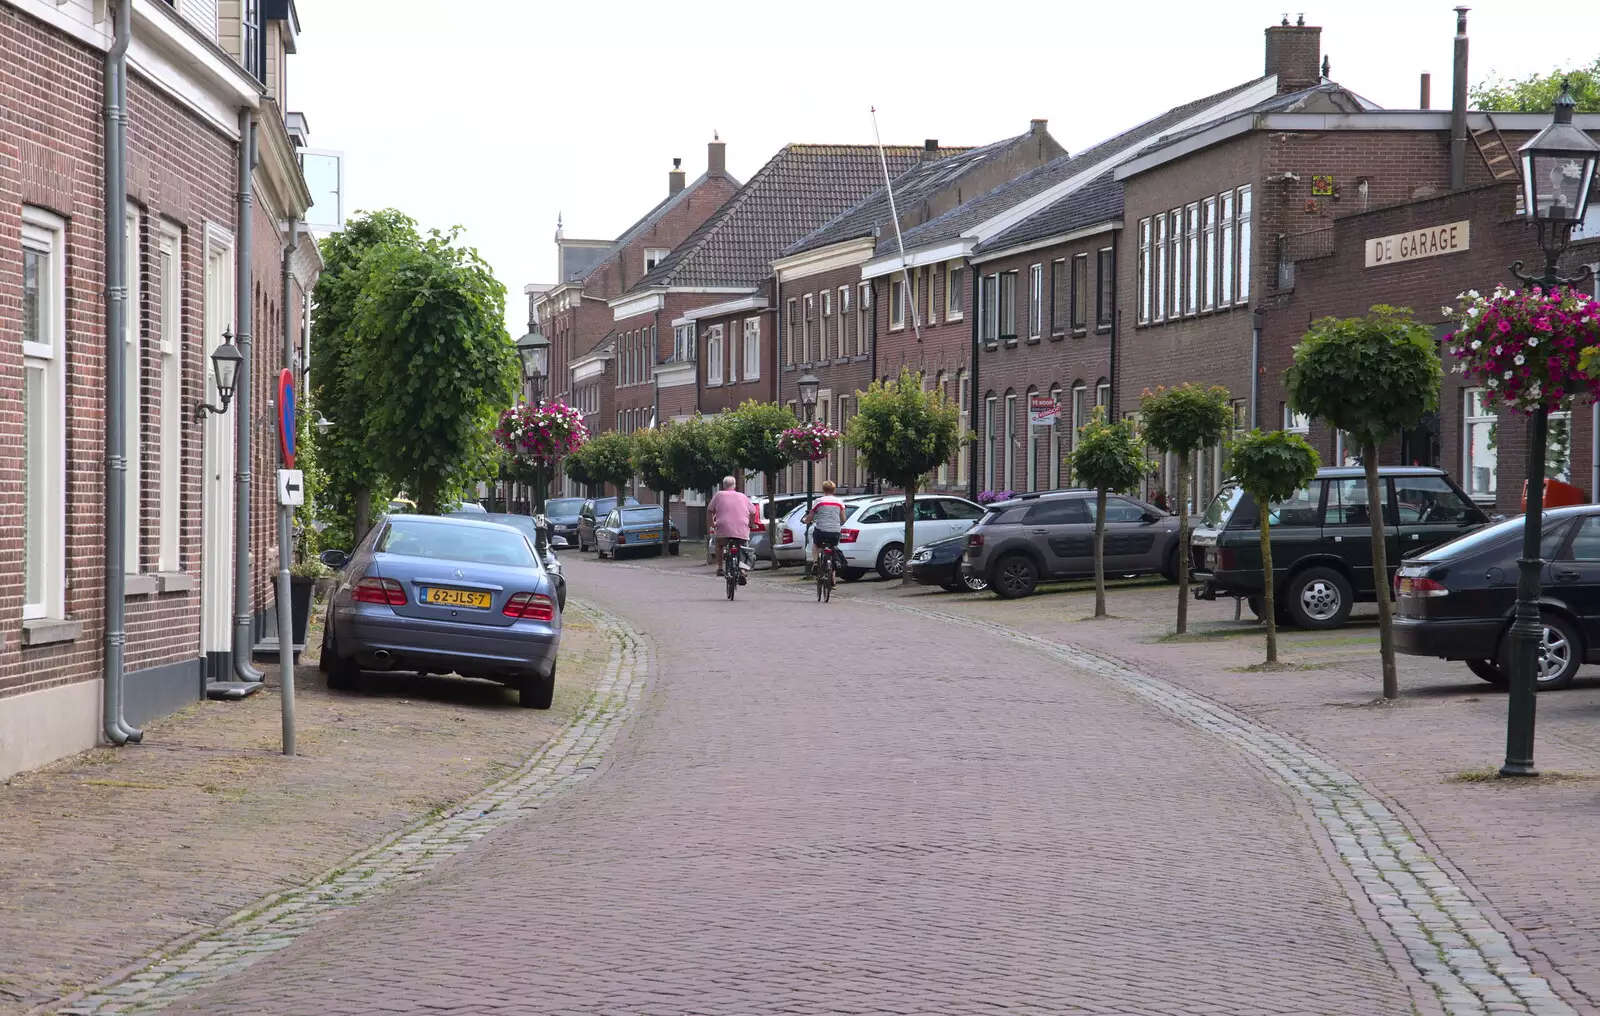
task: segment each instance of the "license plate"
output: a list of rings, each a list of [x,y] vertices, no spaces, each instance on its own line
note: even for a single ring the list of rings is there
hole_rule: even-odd
[[[649,531],[639,534],[639,538],[646,540],[659,539],[660,535],[659,531]]]
[[[429,587],[424,592],[425,602],[435,605],[487,609],[491,607],[492,601],[491,595],[487,592],[435,587]]]

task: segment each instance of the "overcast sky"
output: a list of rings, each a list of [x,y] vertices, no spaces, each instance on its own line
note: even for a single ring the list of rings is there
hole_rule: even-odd
[[[525,323],[524,283],[554,281],[556,215],[563,214],[568,237],[612,238],[664,196],[672,157],[682,157],[691,180],[705,169],[705,145],[715,129],[727,143],[729,171],[744,181],[784,142],[870,143],[869,106],[876,105],[884,143],[981,144],[1023,132],[1031,118],[1048,118],[1051,133],[1073,152],[1171,107],[1260,75],[1264,28],[1284,16],[1283,4],[1045,0],[1030,5],[930,0],[912,5],[861,0],[709,2],[662,0],[557,3],[540,0],[297,0],[303,33],[288,76],[288,108],[306,113],[315,147],[345,151],[349,209],[400,208],[428,227],[462,226],[508,288],[508,325],[516,337]],[[1434,107],[1449,105],[1454,16],[1450,0],[1343,0],[1304,10],[1307,23],[1320,25],[1333,79],[1387,108],[1416,108],[1420,72],[1432,72]],[[1524,0],[1483,0],[1469,15],[1472,81],[1590,63],[1597,55],[1593,32],[1559,30]]]

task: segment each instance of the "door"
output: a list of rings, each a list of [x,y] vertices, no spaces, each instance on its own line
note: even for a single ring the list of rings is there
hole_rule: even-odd
[[[1338,557],[1346,563],[1354,576],[1355,592],[1358,598],[1375,595],[1369,500],[1366,479],[1361,477],[1328,480],[1327,500],[1321,534],[1321,544],[1324,551]],[[1389,582],[1399,562],[1399,542],[1393,503],[1387,504],[1384,528],[1386,559],[1390,572],[1382,581]],[[1387,491],[1388,483],[1381,481],[1381,490]]]
[[[985,513],[982,507],[958,498],[939,498],[938,502],[948,525],[947,536],[962,535],[979,521]]]
[[[913,533],[913,541],[918,547],[953,534],[949,522],[941,508],[938,498],[919,498],[914,502],[915,510]]]
[[[1107,498],[1107,513],[1104,544],[1105,567],[1107,574],[1155,570],[1152,560],[1157,536],[1160,530],[1156,524],[1147,520],[1144,508],[1136,503],[1120,497],[1113,496]],[[1092,522],[1098,508],[1096,499],[1084,499],[1084,505]]]
[[[1548,567],[1546,592],[1569,606],[1578,616],[1587,651],[1585,660],[1592,661],[1600,657],[1600,571],[1600,515],[1589,515],[1582,519],[1570,540]]]
[[[1086,498],[1071,497],[1040,501],[1029,508],[1022,521],[1022,529],[1032,546],[1046,562],[1049,574],[1053,576],[1093,574],[1093,527],[1089,510],[1085,506]]]
[[[200,652],[206,660],[206,676],[212,680],[229,680],[225,661],[231,649],[231,623],[234,571],[233,560],[236,410],[230,405],[228,413],[205,413],[202,429],[201,643]],[[207,405],[222,405],[208,354],[219,345],[233,318],[233,260],[231,248],[213,243],[206,248],[203,341],[195,345]],[[185,406],[185,414],[194,410]]]
[[[1393,496],[1398,515],[1400,553],[1404,555],[1427,549],[1466,533],[1486,521],[1481,511],[1443,476],[1400,476],[1392,478]]]

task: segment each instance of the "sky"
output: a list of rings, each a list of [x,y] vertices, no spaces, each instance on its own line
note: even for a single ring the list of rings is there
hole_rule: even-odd
[[[1416,108],[1420,72],[1432,73],[1434,108],[1449,107],[1455,0],[1348,0],[1307,8],[1246,2],[1088,2],[1053,0],[991,7],[988,3],[758,0],[742,3],[687,0],[296,0],[303,30],[288,73],[287,109],[306,114],[314,147],[344,152],[347,209],[399,208],[428,228],[460,226],[508,289],[507,324],[514,338],[526,329],[525,283],[555,281],[555,221],[562,216],[568,237],[612,239],[666,195],[672,157],[682,158],[690,180],[702,173],[713,131],[727,143],[728,171],[745,181],[784,143],[871,143],[873,105],[885,144],[982,144],[1024,132],[1031,118],[1045,118],[1055,139],[1074,152],[1183,102],[1230,87],[1262,73],[1264,28],[1288,14],[1319,26],[1333,79],[1386,108]],[[1590,63],[1598,56],[1592,33],[1554,31],[1522,1],[1484,0],[1469,13],[1472,82]]]

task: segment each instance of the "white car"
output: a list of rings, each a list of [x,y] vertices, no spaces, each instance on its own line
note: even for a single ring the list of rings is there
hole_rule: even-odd
[[[806,505],[802,494],[802,500],[780,519],[776,527],[776,538],[772,542],[772,555],[778,566],[803,563],[810,558],[810,528],[801,521],[806,513]],[[875,495],[847,495],[838,498],[848,506],[864,501],[877,499]],[[821,498],[820,492],[813,498]]]
[[[904,495],[883,495],[846,498],[846,518],[842,527],[839,548],[846,562],[840,576],[849,581],[858,580],[874,569],[885,579],[898,578],[903,574],[907,556],[904,544]],[[916,514],[913,539],[917,546],[964,533],[983,517],[985,510],[979,505],[964,498],[943,494],[920,494],[915,497]],[[783,521],[785,536],[792,539],[791,544],[780,544],[780,557],[788,546],[799,545],[794,560],[803,560],[810,550],[794,530],[803,530],[798,521],[803,511]]]

